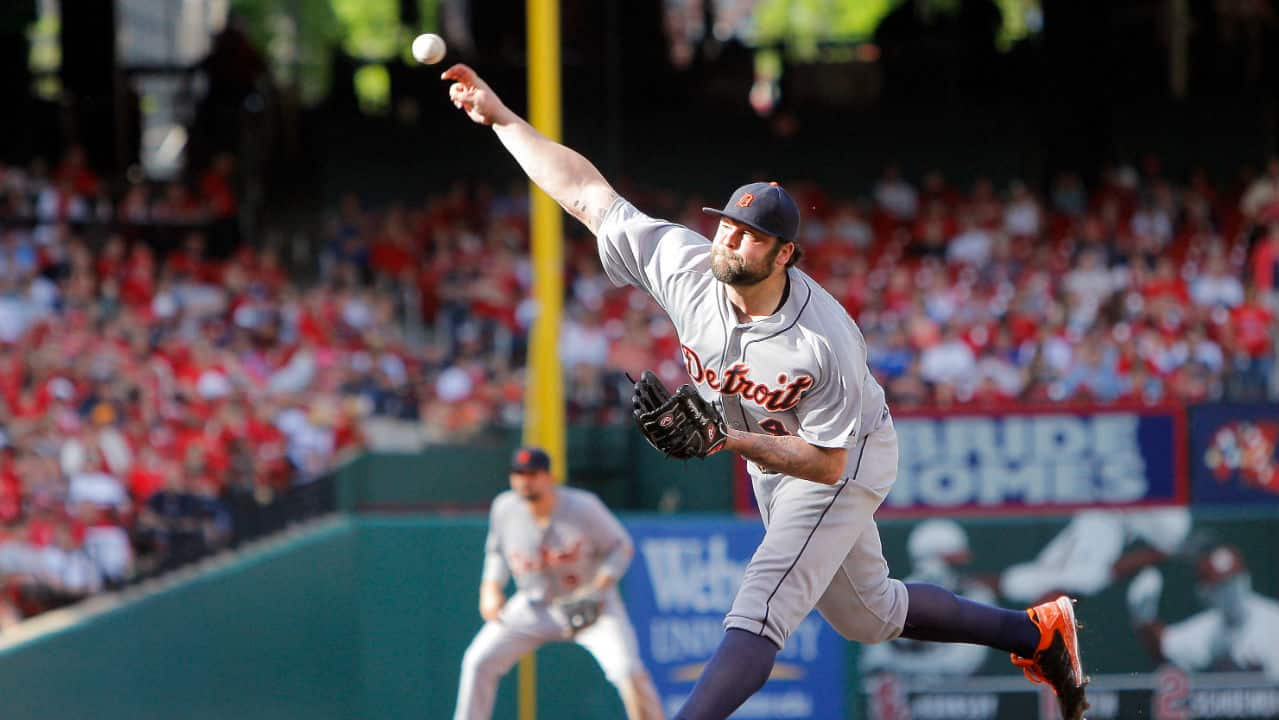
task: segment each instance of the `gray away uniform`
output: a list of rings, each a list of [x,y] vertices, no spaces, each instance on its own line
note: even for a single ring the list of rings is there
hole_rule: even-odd
[[[673,320],[690,377],[703,397],[719,405],[729,426],[749,432],[798,436],[815,446],[848,448],[848,460],[843,479],[830,486],[784,475],[747,463],[766,533],[747,568],[725,625],[767,637],[780,647],[814,606],[846,639],[871,643],[897,638],[905,622],[908,595],[902,582],[890,578],[873,515],[895,481],[899,447],[882,389],[868,371],[864,337],[842,306],[804,272],[789,268],[789,295],[777,313],[754,322],[739,323],[722,284],[710,272],[710,241],[685,227],[646,216],[624,199],[616,200],[596,233],[603,267],[613,283],[634,285],[648,292]]]
[[[547,525],[539,526],[525,500],[512,491],[502,492],[492,503],[482,579],[504,584],[513,574],[517,589],[495,621],[486,622],[464,654],[455,715],[456,720],[488,719],[491,715],[498,681],[520,657],[548,642],[571,639],[586,648],[600,664],[607,678],[616,685],[642,668],[635,634],[615,585],[604,594],[604,608],[598,621],[574,635],[552,602],[589,583],[602,571],[619,580],[631,562],[633,547],[628,533],[594,494],[573,488],[557,487],[557,501]]]

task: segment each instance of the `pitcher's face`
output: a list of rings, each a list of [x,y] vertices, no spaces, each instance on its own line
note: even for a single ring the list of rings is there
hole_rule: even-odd
[[[764,234],[746,225],[729,218],[721,218],[712,246],[711,270],[715,278],[726,284],[740,286],[754,285],[766,279],[779,267],[784,267],[785,259],[778,261],[784,243],[779,238]]]

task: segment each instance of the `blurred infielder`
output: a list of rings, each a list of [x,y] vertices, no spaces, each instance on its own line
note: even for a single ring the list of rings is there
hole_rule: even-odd
[[[615,584],[633,557],[632,543],[624,528],[596,496],[586,491],[556,485],[546,453],[538,448],[523,448],[515,452],[510,474],[511,491],[501,493],[492,503],[480,594],[480,613],[486,622],[464,655],[454,720],[477,720],[491,717],[498,681],[520,657],[548,642],[573,640],[595,656],[608,680],[619,689],[629,720],[661,720],[663,715],[657,693],[638,655],[636,637]],[[504,586],[512,574],[518,591],[507,601]]]
[[[895,481],[898,458],[897,436],[881,388],[868,371],[864,336],[840,304],[797,267],[799,209],[777,183],[753,183],[735,190],[723,210],[706,209],[721,218],[713,242],[677,224],[646,216],[616,193],[595,167],[578,153],[545,137],[510,110],[468,66],[458,64],[446,71],[452,102],[475,122],[488,125],[533,181],[596,235],[604,268],[614,283],[635,285],[650,293],[674,321],[692,383],[670,394],[650,372],[635,385],[635,415],[646,438],[661,451],[678,458],[702,457],[726,448],[746,458],[766,532],[748,567],[725,623],[726,633],[677,718],[726,718],[764,684],[788,635],[814,607],[847,639],[873,644],[895,638],[983,644],[1008,651],[1032,680],[1052,685],[1067,720],[1079,720],[1086,705],[1072,602],[1065,597],[1019,612],[972,602],[938,586],[890,579],[873,515]]]

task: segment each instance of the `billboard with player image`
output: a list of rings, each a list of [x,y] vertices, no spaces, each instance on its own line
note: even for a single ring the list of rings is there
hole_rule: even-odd
[[[1279,576],[1279,570],[1271,560],[1275,522],[1272,510],[1238,508],[1228,515],[1177,508],[1087,511],[1071,517],[958,519],[920,523],[889,521],[880,524],[886,553],[895,574],[943,584],[979,599],[992,596],[1005,607],[1023,607],[1063,592],[1079,598],[1077,609],[1085,626],[1080,635],[1085,671],[1091,676],[1089,720],[1144,718],[1159,720],[1279,717]],[[1057,720],[1057,708],[1047,692],[1025,682],[1006,654],[975,648],[969,657],[954,651],[952,657],[907,640],[861,650],[858,662],[861,703],[851,716],[877,720]]]
[[[723,618],[731,606],[746,565],[764,534],[759,520],[685,519],[630,519],[625,522],[634,542],[635,558],[622,584],[629,614],[637,632],[642,657],[654,681],[667,714],[673,716],[685,700],[723,636]],[[733,718],[847,718],[845,658],[849,645],[814,611],[798,626],[778,655],[770,680],[735,713]]]

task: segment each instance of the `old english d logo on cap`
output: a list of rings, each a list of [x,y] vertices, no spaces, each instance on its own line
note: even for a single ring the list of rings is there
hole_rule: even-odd
[[[536,472],[549,470],[551,465],[549,456],[541,448],[530,446],[517,449],[512,456],[511,467],[512,472]]]
[[[722,210],[706,207],[703,212],[734,220],[765,234],[777,237],[784,241],[797,241],[800,219],[799,209],[789,194],[776,182],[756,182],[739,187],[732,195]]]

